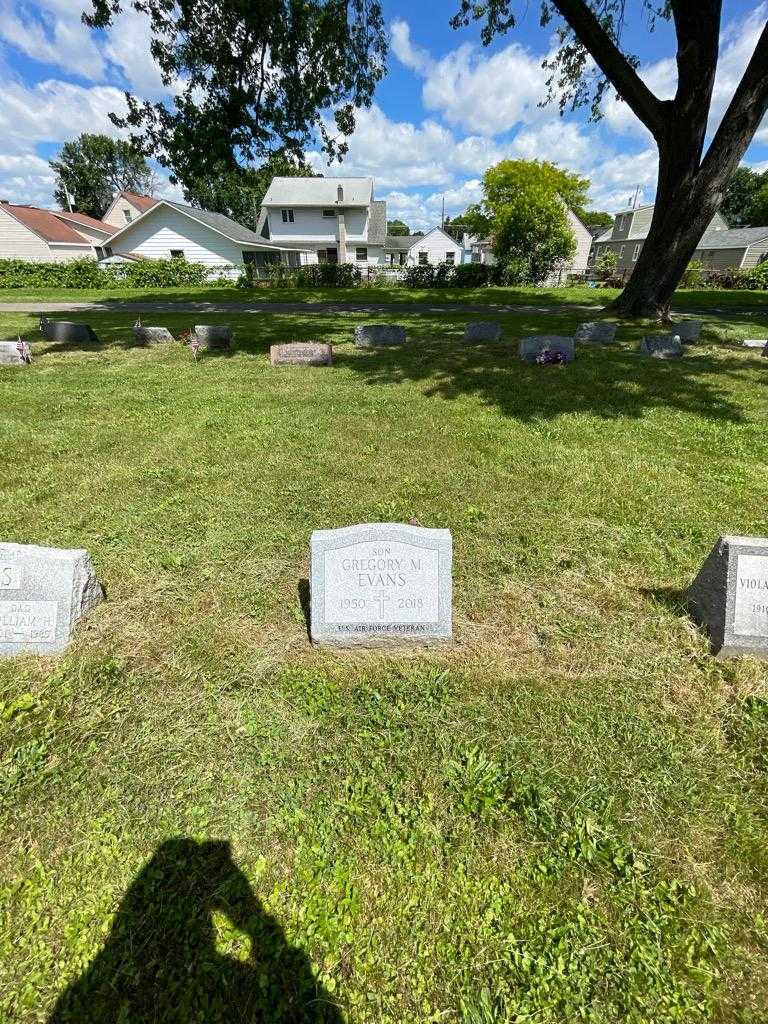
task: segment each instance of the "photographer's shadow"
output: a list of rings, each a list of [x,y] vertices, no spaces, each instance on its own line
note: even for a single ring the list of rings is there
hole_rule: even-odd
[[[278,923],[262,909],[242,871],[235,865],[227,842],[199,842],[177,837],[162,844],[132,884],[121,903],[105,946],[85,971],[60,995],[48,1024],[152,1024],[204,1022],[214,1024],[344,1024],[340,1009],[316,982],[306,953],[289,944]],[[244,937],[242,960],[221,953],[216,949],[213,913],[221,913]]]

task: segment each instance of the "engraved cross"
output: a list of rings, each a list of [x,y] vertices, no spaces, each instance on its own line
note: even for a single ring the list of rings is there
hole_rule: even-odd
[[[384,617],[384,605],[392,599],[385,591],[382,591],[374,598],[374,602],[379,605],[379,615],[382,620]]]

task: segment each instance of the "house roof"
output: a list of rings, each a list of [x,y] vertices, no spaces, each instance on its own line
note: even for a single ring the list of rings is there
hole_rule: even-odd
[[[54,215],[60,220],[82,225],[102,232],[108,235],[113,232],[114,226],[92,217],[75,212],[65,211],[54,211]]]
[[[143,213],[150,209],[160,201],[152,197],[146,196],[123,190],[114,198],[123,197]]]
[[[91,242],[80,234],[70,225],[60,220],[54,212],[47,210],[27,205],[17,205],[3,202],[2,208],[30,230],[49,243],[74,244],[90,248]]]
[[[755,227],[713,230],[707,230],[696,248],[706,249],[745,248],[754,243],[768,238],[768,226],[763,227]]]
[[[168,200],[156,200],[139,217],[116,230],[109,240],[110,245],[119,237],[135,227],[150,213],[156,208],[163,206],[176,210],[191,219],[206,226],[230,239],[240,244],[256,245],[260,248],[275,249],[280,247],[271,245],[253,231],[223,214],[207,211]]]
[[[371,203],[373,194],[373,179],[360,177],[341,178],[341,177],[318,178],[294,177],[274,177],[262,201],[262,206],[321,206],[334,207],[367,206]],[[343,189],[343,200],[338,200],[338,187]]]
[[[595,237],[594,240],[595,243],[606,242],[611,240],[613,232],[613,224],[600,234]]]
[[[385,248],[398,251],[407,251],[417,240],[424,236],[410,235],[386,235],[385,240]]]
[[[431,235],[437,232],[444,236],[451,244],[451,245],[461,249],[462,245],[449,235],[441,227],[436,227],[426,232],[423,236],[416,236],[413,240],[410,248],[414,247],[418,244],[422,242]]]

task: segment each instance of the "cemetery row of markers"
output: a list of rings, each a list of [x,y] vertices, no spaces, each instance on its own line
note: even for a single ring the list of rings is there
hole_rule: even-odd
[[[523,337],[519,340],[518,353],[521,360],[542,365],[568,364],[575,359],[577,344],[608,345],[616,341],[616,325],[606,322],[587,322],[579,325],[573,336],[543,335]],[[702,325],[701,321],[689,320],[674,325],[674,333],[647,335],[640,342],[639,353],[657,359],[681,358],[685,345],[698,341]],[[294,342],[271,345],[270,360],[273,365],[329,366],[333,361],[332,344],[318,342]],[[195,359],[204,350],[229,350],[232,346],[232,330],[227,325],[199,325],[183,333],[179,340],[188,345]],[[46,340],[73,345],[98,343],[98,338],[90,325],[66,321],[53,321],[41,316],[40,330]],[[355,345],[360,348],[377,348],[406,344],[406,329],[399,325],[363,325],[354,328]],[[33,360],[30,342],[19,337],[16,341],[0,341],[0,364],[26,366]],[[502,340],[502,328],[498,322],[473,321],[467,324],[464,333],[465,343],[498,342]],[[175,341],[173,334],[165,327],[142,325],[139,320],[133,327],[134,342],[139,345],[154,345]],[[751,348],[761,348],[763,356],[768,357],[768,339],[747,339],[742,345]]]
[[[452,640],[452,538],[449,530],[390,523],[359,525],[313,532],[311,539],[310,632],[312,642],[335,647],[425,645]],[[75,623],[105,598],[87,550],[0,543],[0,655],[60,653],[68,645]],[[768,538],[721,536],[687,593],[687,606],[696,621],[709,631],[713,652],[721,656],[751,654],[768,658]],[[571,362],[577,342],[608,345],[616,337],[614,324],[582,324],[573,338],[546,336],[521,339],[520,358],[542,364]],[[331,345],[316,343],[291,343],[272,347],[271,359],[274,364],[329,365],[332,359]],[[677,334],[644,339],[640,350],[650,357],[668,358],[681,354],[682,344],[696,341],[702,324],[691,320],[679,325]],[[406,331],[400,325],[368,325],[355,328],[355,344],[362,348],[404,344]],[[68,343],[88,343],[97,339],[88,325],[41,319],[41,330],[46,339]],[[183,338],[196,355],[200,348],[230,348],[233,336],[227,326],[199,326]],[[498,323],[468,323],[464,338],[466,342],[500,341],[502,331]],[[153,344],[175,340],[167,329],[136,324],[133,331],[138,344]],[[13,343],[17,361],[30,359],[25,342]],[[768,356],[768,343],[758,342]]]
[[[417,524],[371,523],[313,532],[311,536],[310,636],[313,643],[334,647],[367,647],[422,646],[452,641],[452,537],[449,530],[426,528]],[[69,643],[76,623],[106,598],[88,551],[0,542],[0,656],[61,653]],[[768,659],[768,538],[721,536],[687,592],[686,605],[696,622],[708,630],[713,652],[719,656],[752,655]]]

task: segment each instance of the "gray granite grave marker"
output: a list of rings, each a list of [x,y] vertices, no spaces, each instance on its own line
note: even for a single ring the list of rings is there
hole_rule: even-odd
[[[53,320],[41,315],[40,322],[40,332],[46,340],[62,343],[80,344],[85,343],[98,343],[99,339],[93,330],[89,325],[82,323]]]
[[[608,322],[599,321],[579,324],[575,332],[574,339],[576,344],[609,344],[615,341],[616,329],[616,325]]]
[[[103,600],[104,595],[87,551],[83,549],[61,549],[11,543],[0,543],[0,656],[24,653],[53,654],[63,651],[68,644],[75,622]]]
[[[28,364],[28,360],[24,358],[20,349],[18,341],[0,341],[0,365],[24,366]]]
[[[683,347],[679,337],[671,334],[645,335],[640,344],[639,352],[647,357],[658,359],[669,359],[680,358],[683,354]]]
[[[452,637],[452,539],[450,531],[393,523],[358,525],[339,529],[314,531],[311,538],[311,638],[317,644],[343,647],[358,646],[370,647],[404,645],[422,645],[448,640]]]
[[[215,350],[227,349],[231,347],[232,338],[232,331],[230,327],[225,325],[196,325],[194,329],[195,337],[204,349]]]
[[[325,343],[295,342],[272,345],[270,349],[270,360],[272,365],[284,365],[325,366],[332,366],[332,345]]]
[[[405,344],[406,339],[406,328],[399,325],[376,325],[370,324],[357,326],[354,332],[354,342],[356,347],[363,348]]]
[[[501,340],[502,336],[502,329],[500,324],[496,322],[474,321],[466,324],[464,332],[464,342],[469,343],[496,342]]]
[[[749,654],[768,659],[768,538],[756,537],[722,536],[718,540],[687,593],[686,600],[692,615],[697,622],[708,629],[714,653],[721,657]]]
[[[519,358],[525,362],[535,363],[539,355],[546,350],[562,352],[564,362],[571,363],[575,358],[575,342],[573,337],[544,335],[522,337],[519,343]]]
[[[703,322],[695,320],[686,320],[673,325],[673,333],[678,336],[683,344],[691,344],[696,342],[699,338],[700,332],[703,326]]]
[[[140,324],[136,324],[133,329],[134,338],[137,343],[151,345],[155,344],[170,343],[174,341],[174,337],[168,329],[164,327],[154,326],[145,326]]]

